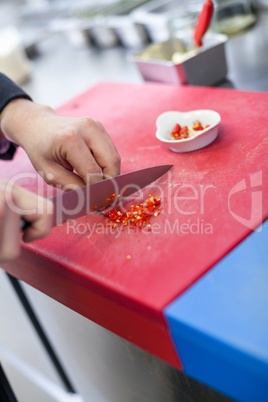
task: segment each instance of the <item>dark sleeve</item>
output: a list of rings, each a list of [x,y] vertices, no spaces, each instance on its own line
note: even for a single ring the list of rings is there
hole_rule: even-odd
[[[20,98],[31,100],[30,96],[27,94],[19,87],[12,81],[7,77],[4,74],[0,73],[0,115],[4,109],[8,104],[10,102],[15,99]],[[11,160],[16,150],[17,145],[11,142],[4,140],[0,140],[0,159]],[[8,148],[7,146],[8,143]]]

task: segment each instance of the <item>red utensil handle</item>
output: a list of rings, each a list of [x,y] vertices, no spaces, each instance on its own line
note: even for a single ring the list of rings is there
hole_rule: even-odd
[[[201,13],[199,15],[196,25],[194,35],[194,40],[197,47],[201,47],[202,45],[202,39],[210,24],[212,18],[214,7],[213,2],[210,0],[206,0],[204,3]]]

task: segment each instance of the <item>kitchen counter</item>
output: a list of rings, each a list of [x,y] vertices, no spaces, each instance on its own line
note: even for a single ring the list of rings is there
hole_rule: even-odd
[[[245,92],[219,88],[179,87],[157,84],[132,84],[104,83],[96,86],[58,108],[58,114],[78,116],[89,114],[102,121],[116,144],[122,159],[122,171],[126,172],[159,164],[174,164],[172,171],[143,192],[143,199],[150,193],[160,192],[163,198],[163,213],[155,219],[151,232],[127,229],[111,229],[104,227],[104,217],[99,215],[87,216],[53,229],[51,235],[46,239],[23,246],[22,254],[18,261],[2,264],[6,271],[87,318],[179,369],[185,369],[188,374],[234,399],[258,393],[258,401],[266,399],[267,344],[263,338],[267,332],[267,320],[258,319],[255,311],[264,310],[268,300],[264,292],[260,298],[256,287],[242,299],[237,299],[242,285],[246,288],[251,284],[238,279],[242,271],[236,274],[236,289],[231,277],[238,268],[233,265],[224,281],[233,285],[231,293],[222,291],[217,314],[224,316],[222,321],[212,319],[215,309],[210,316],[210,327],[206,322],[206,314],[201,315],[205,320],[203,332],[212,339],[208,344],[199,340],[200,358],[190,371],[191,353],[185,352],[192,347],[187,335],[191,329],[186,325],[187,346],[180,342],[181,332],[177,328],[183,322],[177,314],[182,311],[185,324],[194,315],[172,306],[192,294],[193,284],[199,285],[207,274],[217,277],[212,289],[218,285],[217,272],[225,269],[230,254],[239,252],[239,245],[247,240],[246,252],[254,251],[255,241],[261,244],[260,259],[267,259],[264,246],[267,241],[267,230],[258,228],[268,217],[267,188],[263,182],[268,172],[265,158],[268,117],[266,111],[268,93]],[[166,110],[193,110],[198,108],[218,110],[222,118],[219,138],[209,146],[193,153],[178,154],[162,149],[155,136],[155,119]],[[13,161],[1,164],[2,175],[8,178],[24,172],[18,183],[45,196],[52,189],[41,183],[22,149]],[[240,329],[241,337],[237,339],[237,331],[225,339],[219,328],[226,325],[230,328],[225,298],[233,300],[232,314],[239,328],[239,313],[243,306],[251,306],[250,320],[243,321],[245,332]],[[267,272],[260,265],[252,266],[249,259],[244,260],[243,273],[249,273],[254,269],[259,275],[260,283],[265,283]],[[251,190],[258,187],[261,199],[250,204]],[[202,360],[211,354],[211,364],[205,376]],[[245,131],[243,127],[250,127],[252,120],[258,136]],[[229,373],[236,383],[235,389],[227,380]],[[208,298],[211,283],[207,278],[208,284],[204,291]],[[240,381],[242,371],[247,378],[246,386]],[[254,353],[260,337],[259,354]],[[248,367],[243,365],[243,359],[249,360]],[[194,304],[199,304],[199,292]],[[197,320],[193,318],[192,331]],[[224,268],[216,268],[220,262]],[[211,327],[213,332],[205,333]]]

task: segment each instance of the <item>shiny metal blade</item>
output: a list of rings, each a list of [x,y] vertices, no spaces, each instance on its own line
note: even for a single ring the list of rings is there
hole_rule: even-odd
[[[126,197],[143,188],[156,180],[168,171],[173,165],[163,165],[148,168],[124,174],[89,185],[78,189],[63,193],[52,198],[51,199],[54,204],[53,221],[53,227],[88,214],[94,212],[101,210],[108,206],[114,207],[121,197]],[[114,194],[114,198],[110,196]]]

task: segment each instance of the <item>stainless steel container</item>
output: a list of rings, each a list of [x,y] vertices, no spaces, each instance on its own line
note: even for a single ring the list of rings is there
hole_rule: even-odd
[[[72,9],[72,13],[80,18],[84,30],[95,45],[101,48],[105,48],[115,46],[121,44],[127,47],[134,48],[139,48],[145,45],[148,41],[148,36],[143,25],[136,23],[129,14],[135,9],[149,0],[141,0],[127,1],[123,0],[112,3],[98,3],[97,5],[75,6]]]
[[[88,38],[90,43],[95,45],[100,48],[109,48],[115,46],[119,44],[119,39],[114,29],[108,25],[108,21],[109,13],[112,5],[106,4],[101,2],[97,4],[79,3],[74,5],[70,8],[69,13],[71,17],[79,19],[80,23],[80,29]]]
[[[219,34],[206,33],[203,46],[195,51],[189,53],[189,58],[185,55],[186,58],[183,62],[175,63],[170,60],[144,58],[144,51],[131,55],[131,59],[135,63],[145,81],[153,81],[178,85],[186,84],[208,86],[216,84],[225,78],[227,73],[227,65],[225,51],[225,43],[227,40],[227,36]],[[172,45],[172,38],[161,44],[163,47],[163,54],[170,53],[169,49]]]
[[[215,5],[214,16],[212,25],[212,29],[216,32],[225,34],[229,35],[233,35],[252,26],[256,21],[256,17],[252,11],[252,7],[251,0],[215,0]]]
[[[148,2],[150,0],[120,0],[114,7],[110,12],[110,14],[107,20],[107,23],[110,28],[114,29],[119,38],[122,45],[129,48],[140,48],[146,44],[149,40],[147,33],[144,26],[142,24],[136,23],[131,14],[134,10]]]
[[[177,18],[181,18],[185,24],[190,24],[192,29],[202,8],[203,0],[156,0],[156,1],[152,1],[147,4],[140,7],[131,13],[132,18],[138,23],[143,24],[147,31],[151,40],[154,42],[160,42],[169,39],[170,33],[169,21],[177,14]]]
[[[113,16],[109,17],[108,24],[110,27],[114,29],[116,33],[119,38],[122,45],[128,48],[138,49],[144,46],[149,40],[146,30],[142,24],[138,24],[132,20],[131,16],[128,15],[124,16]]]
[[[109,18],[106,16],[99,15],[93,19],[89,24],[87,28],[88,35],[91,40],[93,44],[100,48],[108,48],[113,47],[119,44],[119,38],[116,32],[113,27],[109,26]]]

